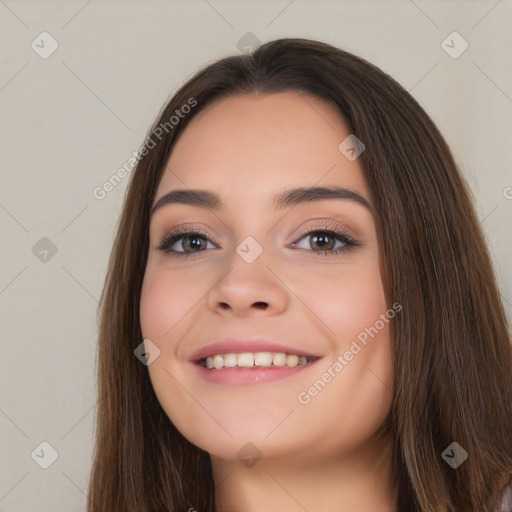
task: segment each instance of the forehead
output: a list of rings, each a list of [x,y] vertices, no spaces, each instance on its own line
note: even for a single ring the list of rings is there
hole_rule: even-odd
[[[326,100],[292,91],[271,94],[246,94],[223,98],[211,104],[193,118],[175,144],[157,192],[157,197],[171,189],[196,188],[216,190],[225,195],[242,200],[255,200],[259,197],[269,196],[291,186],[335,185],[349,188],[367,196],[365,183],[359,161],[349,161],[337,147],[350,134],[336,106]]]

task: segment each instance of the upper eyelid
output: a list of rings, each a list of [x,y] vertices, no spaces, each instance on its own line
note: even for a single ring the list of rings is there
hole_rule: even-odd
[[[314,225],[303,227],[300,231],[300,236],[303,236],[311,231],[320,230],[339,232],[355,240],[358,236],[355,231],[342,221],[329,217],[310,218],[306,223]],[[177,235],[181,233],[185,235],[191,233],[198,233],[209,238],[210,240],[215,241],[220,239],[220,235],[212,234],[213,229],[200,227],[199,224],[193,223],[184,223],[165,230],[161,238],[168,236],[170,234]],[[274,229],[275,225],[268,232]],[[230,229],[229,229],[230,233],[234,232]],[[298,236],[297,234],[293,236]]]
[[[330,219],[323,218],[318,220],[316,224],[302,229],[300,234],[296,235],[292,244],[295,244],[304,238],[316,232],[323,232],[328,233],[334,238],[341,241],[345,238],[348,244],[354,246],[360,246],[361,244],[356,237],[351,234],[352,230],[348,228],[341,222]],[[195,234],[206,239],[206,241],[218,246],[218,242],[216,238],[207,233],[206,230],[192,226],[178,226],[165,234],[157,248],[163,250],[169,250],[170,245],[165,241],[173,237],[172,246],[184,237]],[[181,254],[185,254],[178,251],[173,251]],[[167,247],[163,248],[167,243]],[[206,250],[198,252],[205,252]]]
[[[163,238],[174,238],[179,241],[180,239],[190,235],[198,235],[201,237],[206,238],[209,242],[217,243],[215,239],[210,235],[204,232],[197,230],[191,229],[193,230],[169,232],[170,233],[165,234]],[[318,227],[316,228],[311,228],[307,229],[299,235],[298,241],[299,240],[305,237],[314,233],[319,232],[326,233],[334,235],[341,235],[348,238],[353,238],[348,234],[340,231],[336,231],[332,229]]]

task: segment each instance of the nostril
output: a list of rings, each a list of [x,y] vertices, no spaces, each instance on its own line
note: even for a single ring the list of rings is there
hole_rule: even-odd
[[[256,302],[255,305],[257,308],[262,309],[266,309],[268,304],[265,302]]]

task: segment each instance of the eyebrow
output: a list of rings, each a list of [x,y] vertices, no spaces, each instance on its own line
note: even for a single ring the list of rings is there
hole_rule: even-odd
[[[333,186],[331,187],[306,187],[287,190],[278,195],[273,198],[273,205],[276,210],[283,209],[287,207],[320,200],[333,199],[340,199],[349,200],[368,208],[371,212],[372,208],[370,204],[365,198],[353,191],[342,187]],[[222,202],[221,197],[216,193],[210,191],[193,189],[188,189],[184,190],[173,190],[161,197],[150,210],[150,219],[157,210],[165,205],[172,204],[186,204],[211,209],[217,211],[223,210],[225,206]]]

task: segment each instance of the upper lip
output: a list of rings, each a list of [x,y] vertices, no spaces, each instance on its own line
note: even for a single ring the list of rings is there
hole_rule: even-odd
[[[218,354],[245,353],[268,352],[274,352],[292,354],[311,357],[319,357],[319,356],[294,346],[272,341],[267,339],[259,338],[242,339],[240,338],[228,338],[203,346],[191,356],[191,360],[195,362],[199,362],[208,357]]]

